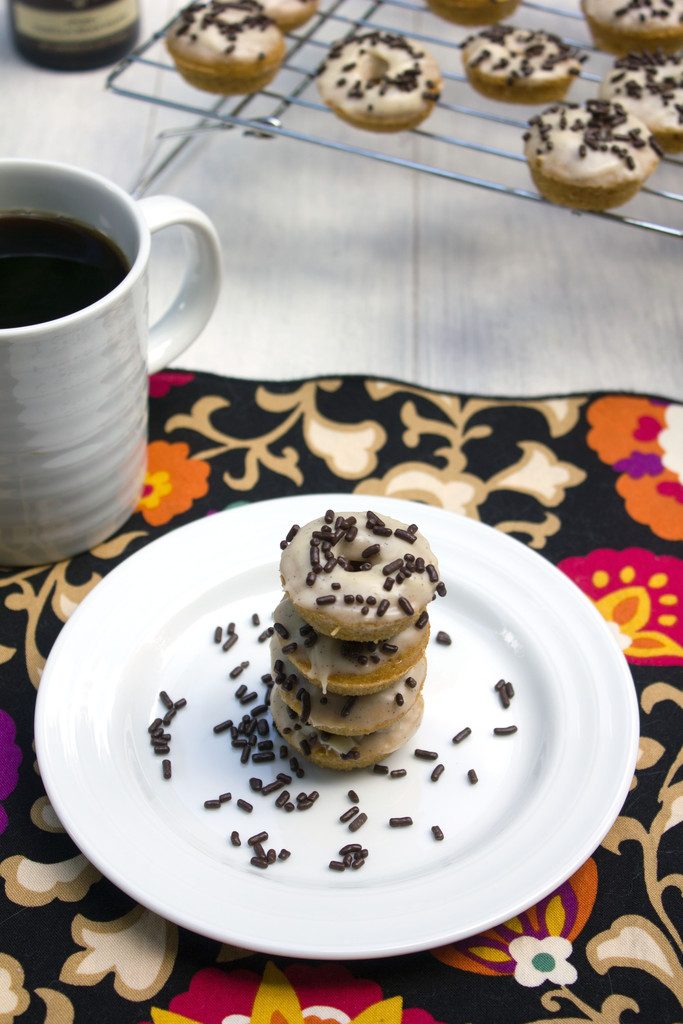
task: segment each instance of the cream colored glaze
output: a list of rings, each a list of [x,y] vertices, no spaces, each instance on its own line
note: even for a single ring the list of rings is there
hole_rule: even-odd
[[[462,60],[466,67],[473,65],[486,74],[504,82],[512,76],[523,81],[554,81],[579,72],[581,63],[574,48],[568,47],[557,37],[544,32],[524,29],[515,29],[510,26],[494,26],[466,39],[463,44]],[[544,68],[543,64],[550,58],[554,60],[564,51],[565,55],[550,68]],[[536,48],[543,46],[542,52],[526,55],[530,47]],[[531,75],[522,75],[523,68],[527,66],[533,71]],[[500,66],[503,61],[505,66]]]
[[[280,568],[284,589],[295,605],[305,613],[307,609],[331,615],[341,624],[362,629],[365,617],[360,613],[360,604],[344,605],[343,595],[350,594],[376,597],[377,604],[371,609],[367,619],[376,623],[379,603],[386,598],[390,603],[383,620],[386,624],[393,624],[410,618],[397,602],[401,596],[406,597],[416,612],[426,606],[432,599],[437,584],[430,581],[426,572],[417,572],[387,593],[383,588],[386,578],[382,571],[383,566],[408,553],[433,565],[438,573],[438,563],[423,535],[418,530],[415,542],[411,544],[393,535],[385,538],[374,535],[367,527],[364,513],[335,513],[344,517],[356,515],[357,536],[353,541],[341,540],[331,551],[335,557],[343,555],[348,560],[362,560],[362,551],[374,544],[380,544],[380,552],[371,559],[372,570],[360,572],[349,572],[336,565],[330,573],[320,572],[313,586],[307,586],[306,577],[311,570],[309,541],[314,531],[320,530],[325,523],[323,516],[303,526],[282,554]],[[406,529],[406,525],[377,513],[389,529]],[[316,598],[333,594],[337,600],[331,605],[317,606]],[[336,582],[341,584],[341,589],[335,592],[331,585]]]
[[[299,21],[305,17],[307,21],[317,9],[319,0],[260,0],[266,15],[278,24],[282,22],[285,27],[294,20]]]
[[[628,150],[635,164],[634,169],[629,169],[620,157],[611,151],[608,144],[607,151],[587,149],[584,157],[579,156],[584,132],[570,130],[573,124],[588,125],[589,117],[584,108],[571,105],[549,108],[540,115],[543,122],[551,125],[550,139],[553,148],[546,152],[536,123],[531,125],[528,139],[525,144],[525,152],[528,158],[541,149],[540,166],[546,174],[566,182],[575,182],[597,187],[609,187],[649,176],[658,162],[658,156],[650,145],[638,148],[620,139],[615,144]],[[627,114],[626,122],[617,129],[618,135],[624,135],[633,129],[638,129],[642,138],[648,140],[652,138],[645,125],[631,114]],[[567,126],[562,129],[563,114]]]
[[[343,44],[333,44],[330,53],[317,78],[318,89],[323,100],[354,116],[372,117],[379,121],[388,120],[428,111],[434,103],[433,95],[441,91],[441,74],[435,59],[419,44],[390,33],[373,32],[360,34]],[[416,68],[415,87],[407,91],[393,83],[400,76],[412,75]],[[348,95],[357,88],[361,95]],[[425,93],[433,96],[431,100],[423,98]],[[395,43],[400,39],[401,45]]]
[[[642,120],[651,131],[683,131],[683,119],[678,111],[683,109],[683,57],[679,55],[670,55],[660,61],[636,68],[627,68],[616,66],[611,70],[600,85],[599,94],[602,99],[616,100],[634,115]],[[628,95],[627,89],[635,85],[641,96]]]
[[[290,692],[283,698],[287,704],[292,697],[298,701],[297,695],[302,688],[308,693],[311,701],[311,710],[308,722],[314,728],[341,735],[364,735],[385,727],[403,717],[415,703],[422,689],[426,675],[427,661],[424,657],[408,672],[397,681],[378,693],[355,698],[349,713],[345,717],[340,713],[350,698],[334,694],[324,695],[320,689],[306,679],[286,657],[282,657],[276,644],[272,646],[271,653],[273,663],[279,656],[283,662],[285,676],[296,675],[298,681]],[[405,680],[410,677],[414,678],[417,684],[414,688],[408,687]],[[395,696],[400,693],[404,699],[403,705],[396,704]]]
[[[424,705],[422,698],[418,699],[408,713],[397,722],[388,728],[369,735],[354,737],[344,737],[320,731],[305,725],[299,730],[292,731],[295,723],[289,714],[289,710],[277,688],[274,688],[271,701],[271,715],[276,728],[285,741],[299,749],[302,740],[307,740],[311,747],[319,745],[338,754],[347,753],[354,748],[358,749],[364,761],[377,762],[402,746],[412,737],[419,727],[423,715]]]
[[[301,636],[300,629],[305,626],[305,621],[297,612],[289,599],[284,597],[273,614],[274,621],[282,624],[290,635],[289,639],[283,639],[276,632],[273,638],[279,648],[293,641],[298,642],[297,661],[302,660],[301,667],[305,674],[319,682],[323,692],[327,693],[327,685],[331,677],[338,675],[357,676],[361,679],[374,673],[390,671],[392,660],[401,658],[405,652],[422,641],[426,626],[419,630],[412,623],[404,630],[392,637],[389,643],[399,649],[393,654],[383,653],[381,642],[375,642],[375,654],[381,660],[377,663],[370,660],[370,652],[365,643],[344,641],[320,634],[315,644],[308,648],[304,646],[305,636]],[[369,659],[364,666],[346,652],[365,655]]]
[[[671,0],[671,7],[661,0],[653,0],[649,6],[641,0],[617,0],[582,0],[584,12],[598,22],[611,25],[616,29],[627,26],[629,30],[647,32],[656,29],[680,27],[683,16],[683,0]]]
[[[172,52],[191,60],[207,64],[253,62],[259,61],[259,54],[279,49],[281,45],[282,34],[273,21],[265,18],[263,6],[255,0],[240,0],[234,4],[210,0],[195,14],[188,30],[178,34],[185,22],[182,12],[170,27],[167,36]],[[215,16],[215,22],[202,27],[202,18],[206,15]],[[230,26],[234,26],[237,30],[231,40],[226,36]],[[235,47],[229,55],[225,52],[230,46]]]

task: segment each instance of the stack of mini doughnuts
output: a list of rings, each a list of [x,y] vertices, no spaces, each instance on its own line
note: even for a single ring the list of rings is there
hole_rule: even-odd
[[[317,765],[339,771],[372,766],[399,748],[417,732],[423,713],[422,690],[426,674],[425,651],[430,634],[427,607],[436,594],[446,594],[435,556],[415,524],[406,525],[374,512],[337,514],[330,508],[325,514],[301,527],[294,525],[283,542],[280,570],[285,596],[274,612],[274,632],[271,642],[273,686],[270,706],[274,724],[287,744]]]

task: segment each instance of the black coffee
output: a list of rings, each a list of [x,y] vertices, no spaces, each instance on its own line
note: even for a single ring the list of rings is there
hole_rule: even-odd
[[[123,254],[113,242],[95,229],[65,218],[41,213],[0,213],[0,328],[12,328],[49,322],[87,307],[113,290],[128,273],[129,265]]]

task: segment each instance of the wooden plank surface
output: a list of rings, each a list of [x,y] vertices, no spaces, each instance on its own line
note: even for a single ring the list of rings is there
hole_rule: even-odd
[[[242,377],[277,378],[350,372],[384,374],[432,386],[490,394],[535,394],[606,388],[642,390],[683,399],[682,241],[445,180],[293,140],[246,137],[238,129],[215,132],[194,142],[152,187],[197,202],[216,223],[225,255],[224,284],[217,311],[202,335],[178,364]],[[70,74],[42,70],[20,60],[5,33],[0,38],[0,86],[4,102],[0,155],[57,159],[91,168],[132,189],[161,130],[186,128],[194,117],[104,90],[104,71]],[[163,308],[178,283],[182,262],[181,231],[156,240],[150,289],[153,315]],[[519,132],[442,111],[424,127],[481,144],[519,148]],[[405,158],[439,162],[444,152],[442,144],[412,135],[390,141],[391,152]],[[502,107],[476,97],[466,84],[448,83],[449,100],[526,120],[528,108]],[[151,71],[145,86],[169,102],[188,95],[173,72]],[[647,198],[633,204],[635,212],[683,223],[683,204]],[[168,0],[143,0],[144,36],[162,24],[177,6]],[[323,115],[301,108],[285,121],[297,131],[318,131]],[[491,157],[457,152],[458,166],[473,174],[490,174]],[[434,17],[391,11],[411,31],[436,32]],[[683,166],[658,169],[658,186],[683,193]],[[504,171],[512,184],[530,187],[525,165],[508,160]],[[370,148],[379,144],[374,136],[341,127],[339,138]],[[443,47],[442,61],[452,71],[460,71],[457,50]],[[514,20],[541,25],[544,15],[526,9]],[[443,23],[443,40],[457,41],[464,33]],[[582,23],[565,19],[575,37],[586,38]],[[592,83],[580,82],[576,96],[591,95]],[[590,57],[593,69],[606,68],[606,57]],[[313,48],[300,61],[316,58]],[[196,93],[198,107],[208,99]]]

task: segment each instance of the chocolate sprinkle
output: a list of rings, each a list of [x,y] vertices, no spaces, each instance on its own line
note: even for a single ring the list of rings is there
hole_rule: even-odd
[[[311,700],[309,692],[302,686],[296,694],[296,699],[300,702],[301,706],[300,714],[299,715],[301,722],[305,723],[309,721],[311,710]]]
[[[341,709],[340,713],[341,717],[348,717],[356,703],[358,698],[355,696],[350,696],[345,702]]]
[[[227,652],[239,640],[237,633],[231,633],[228,637],[222,647],[223,652]]]

